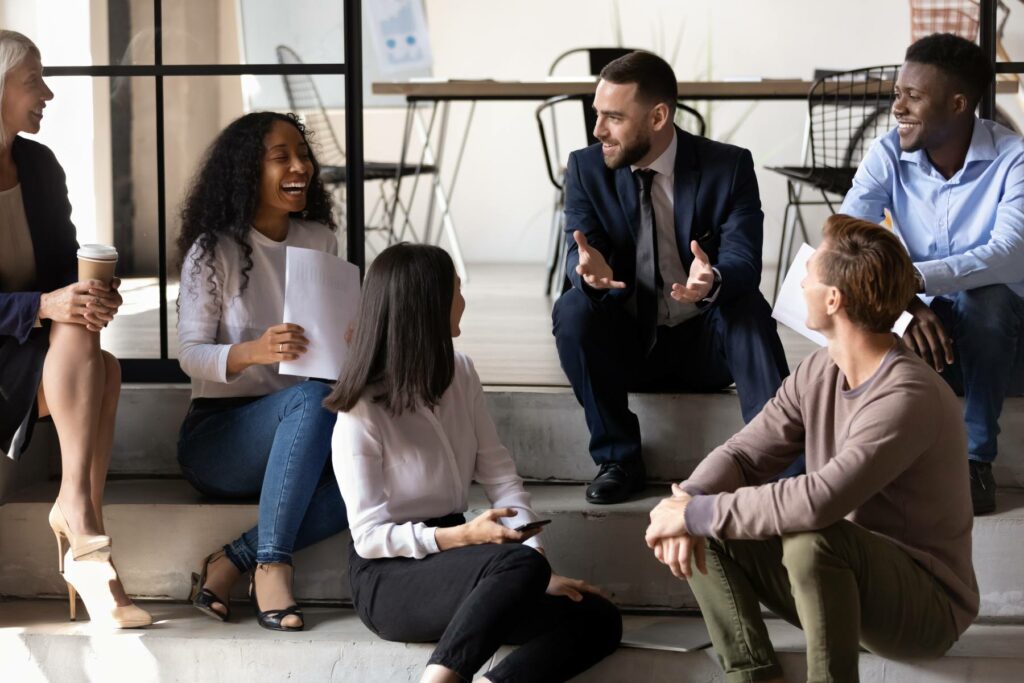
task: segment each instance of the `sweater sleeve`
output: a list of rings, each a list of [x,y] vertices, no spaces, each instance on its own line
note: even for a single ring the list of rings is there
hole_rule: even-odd
[[[693,534],[732,539],[760,539],[790,533],[823,528],[844,518],[881,490],[930,448],[938,432],[935,415],[928,407],[928,389],[911,381],[904,381],[887,388],[883,394],[863,407],[852,417],[841,447],[822,468],[812,473],[757,486],[747,486],[712,496],[697,496],[692,500],[698,504],[693,514],[687,509],[687,525],[694,521]],[[699,512],[704,505],[710,507],[712,513],[708,519]]]
[[[184,372],[194,379],[228,383],[238,378],[228,376],[227,365],[231,344],[222,344],[215,342],[222,316],[224,277],[223,270],[198,257],[198,247],[193,245],[184,261],[181,274],[177,330],[179,341],[179,362]]]
[[[494,423],[488,411],[482,385],[472,363],[468,358],[464,358],[466,377],[472,408],[471,418],[477,440],[477,453],[474,478],[483,488],[493,508],[511,508],[517,511],[518,515],[498,520],[507,527],[512,528],[540,519],[531,508],[531,498],[516,470],[514,461],[506,447],[501,442]],[[542,547],[538,535],[526,540],[525,544],[537,548]]]
[[[435,529],[420,522],[393,523],[388,508],[388,492],[385,485],[383,443],[371,419],[358,404],[351,412],[338,414],[332,442],[332,458],[334,471],[346,506],[352,537],[356,552],[365,559],[408,557],[419,559],[440,551],[435,540]]]

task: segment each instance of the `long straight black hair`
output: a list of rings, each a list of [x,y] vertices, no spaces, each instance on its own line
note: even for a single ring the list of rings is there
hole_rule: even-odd
[[[399,242],[377,255],[367,272],[348,359],[334,388],[323,404],[330,411],[349,412],[372,384],[373,400],[382,402],[394,416],[413,409],[418,403],[434,407],[454,377],[454,354],[451,331],[451,310],[454,291],[455,270],[450,256],[440,247]]]

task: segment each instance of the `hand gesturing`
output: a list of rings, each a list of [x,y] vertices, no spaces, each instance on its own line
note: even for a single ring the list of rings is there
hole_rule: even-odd
[[[625,283],[613,279],[613,273],[600,251],[589,246],[588,242],[584,234],[579,230],[573,231],[573,237],[578,247],[579,257],[579,263],[576,267],[576,271],[587,285],[595,289],[618,289],[625,288]]]
[[[691,241],[691,248],[694,258],[689,270],[689,275],[685,286],[675,282],[672,287],[671,296],[678,301],[690,303],[695,303],[707,297],[714,283],[714,273],[706,253],[702,250],[697,241]]]

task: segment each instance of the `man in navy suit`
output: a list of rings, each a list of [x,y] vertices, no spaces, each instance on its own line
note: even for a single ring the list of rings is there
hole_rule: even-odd
[[[570,154],[566,172],[567,276],[571,285],[553,307],[553,328],[561,364],[584,410],[590,434],[590,453],[601,470],[586,492],[587,501],[600,504],[621,502],[644,487],[645,477],[638,420],[628,407],[627,391],[718,391],[736,384],[744,420],[749,422],[774,394],[789,371],[769,306],[760,292],[763,216],[750,151],[691,135],[673,126],[678,84],[670,65],[648,52],[633,52],[608,64],[601,72],[594,99],[597,121],[593,134],[599,143]]]

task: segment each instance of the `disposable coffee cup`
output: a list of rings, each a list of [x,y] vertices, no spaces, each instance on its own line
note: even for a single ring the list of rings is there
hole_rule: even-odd
[[[80,282],[94,279],[109,284],[114,276],[118,255],[116,248],[112,246],[96,244],[81,245],[77,252],[78,262],[78,276]]]

